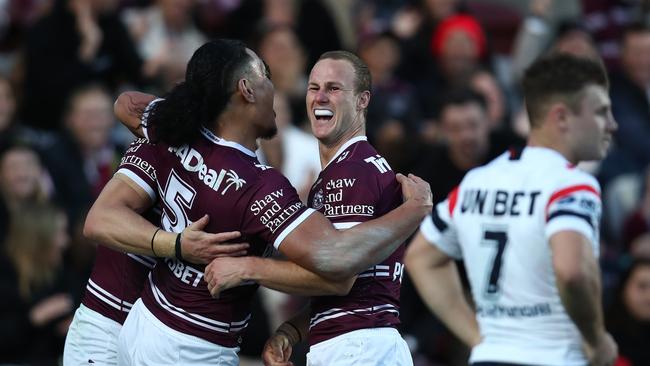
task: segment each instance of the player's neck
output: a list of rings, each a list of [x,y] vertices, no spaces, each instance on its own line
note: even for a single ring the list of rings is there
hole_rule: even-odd
[[[319,152],[320,156],[321,168],[324,169],[343,145],[353,138],[360,136],[365,136],[365,130],[364,125],[356,129],[353,129],[344,134],[343,136],[332,143],[327,143],[323,141],[319,140]]]
[[[257,148],[257,132],[250,123],[243,123],[242,118],[237,118],[229,111],[225,111],[217,121],[214,127],[211,129],[213,133],[222,138],[229,141],[236,142],[254,152]]]
[[[528,142],[527,146],[536,147],[542,147],[554,150],[561,154],[568,161],[573,164],[577,164],[579,161],[576,160],[568,147],[560,138],[556,138],[552,137],[547,134],[537,132],[533,130],[529,135]]]

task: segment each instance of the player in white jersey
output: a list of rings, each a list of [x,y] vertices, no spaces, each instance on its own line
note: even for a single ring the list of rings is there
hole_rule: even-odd
[[[456,189],[424,220],[406,255],[407,268],[420,294],[430,308],[464,342],[473,347],[470,359],[472,365],[612,365],[616,357],[617,347],[603,325],[600,274],[598,266],[599,226],[601,211],[600,189],[596,179],[574,167],[579,161],[603,159],[617,126],[612,116],[607,90],[608,84],[604,68],[597,62],[565,55],[554,55],[534,63],[524,77],[524,92],[531,125],[528,146],[521,151],[509,151],[485,166],[471,170]],[[468,274],[476,310],[475,317],[463,295],[453,259],[462,259]]]

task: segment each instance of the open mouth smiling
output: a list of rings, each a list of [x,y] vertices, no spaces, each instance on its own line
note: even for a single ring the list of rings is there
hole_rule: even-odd
[[[314,109],[314,115],[317,120],[323,122],[330,121],[334,115],[333,111],[326,109],[318,108],[320,109]]]

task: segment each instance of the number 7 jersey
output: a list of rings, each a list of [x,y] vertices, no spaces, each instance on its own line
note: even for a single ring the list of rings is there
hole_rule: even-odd
[[[470,362],[503,362],[536,365],[585,365],[587,361],[583,353],[581,335],[562,305],[556,285],[549,239],[555,233],[562,231],[575,231],[589,239],[596,257],[598,253],[601,206],[599,185],[593,177],[572,167],[566,159],[554,150],[537,147],[528,147],[521,151],[508,151],[485,166],[471,170],[446,200],[436,206],[421,226],[421,232],[428,241],[451,257],[464,260],[476,308],[476,314],[483,340],[472,351]]]

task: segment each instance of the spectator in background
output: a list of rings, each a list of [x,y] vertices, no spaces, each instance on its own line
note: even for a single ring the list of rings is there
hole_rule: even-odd
[[[508,108],[504,93],[495,76],[487,70],[478,70],[471,75],[469,83],[470,88],[482,96],[486,100],[487,113],[489,121],[489,127],[490,131],[497,131],[508,130],[509,126],[503,123],[508,117]]]
[[[34,128],[51,131],[59,129],[62,120],[63,108],[70,93],[81,85],[92,81],[101,82],[111,88],[115,88],[122,82],[141,82],[142,63],[127,31],[114,11],[118,0],[55,0],[51,13],[40,20],[30,29],[25,46],[24,83],[21,113],[21,121]]]
[[[388,160],[395,171],[406,171],[413,157],[413,144],[407,143],[419,132],[420,116],[419,107],[413,86],[396,75],[395,70],[400,61],[400,53],[398,40],[390,31],[369,36],[361,41],[359,47],[359,56],[368,66],[372,79],[372,97],[368,109],[366,129],[369,140],[374,143],[378,151]]]
[[[193,21],[192,14],[196,4],[196,0],[157,0],[150,6],[141,10],[134,10],[125,12],[123,17],[136,44],[140,55],[145,62],[144,72],[146,76],[156,79],[158,92],[170,89],[177,82],[183,80],[185,72],[185,67],[194,51],[206,41],[205,37],[196,27]]]
[[[0,334],[0,363],[23,363],[33,365],[56,365],[63,349],[63,342],[72,315],[73,303],[65,288],[62,273],[62,253],[67,244],[68,238],[66,228],[67,222],[65,214],[60,210],[46,204],[36,204],[32,203],[20,206],[13,214],[6,244],[0,255],[0,286],[3,296],[0,306],[1,321]]]
[[[306,91],[307,77],[305,71],[306,53],[296,33],[292,27],[285,25],[262,26],[255,44],[255,49],[267,64],[271,72],[271,76],[276,92],[283,93],[288,100],[291,110],[289,115],[291,119],[288,123],[299,124],[306,120],[304,98]]]
[[[96,84],[91,84],[80,88],[74,91],[67,102],[64,120],[65,130],[51,146],[46,147],[43,157],[46,165],[52,176],[57,198],[66,209],[69,215],[74,232],[85,218],[85,213],[106,183],[111,177],[119,162],[119,157],[121,150],[110,141],[110,132],[114,124],[112,104],[112,98],[104,88]]]
[[[439,92],[442,90],[468,88],[471,78],[476,71],[485,66],[485,61],[489,60],[486,35],[477,20],[469,15],[454,15],[443,20],[435,29],[430,40],[430,44],[428,48],[433,55],[435,60],[434,68],[429,73],[424,75],[417,84],[419,96],[425,122],[424,128],[426,132],[434,126],[432,122],[439,113],[441,98],[444,94]],[[428,132],[425,136],[434,137],[434,133]]]
[[[402,40],[403,61],[399,69],[399,75],[412,82],[417,82],[422,75],[431,73],[435,64],[433,56],[430,51],[431,36],[441,21],[457,13],[460,7],[460,0],[417,0],[415,6],[406,5],[395,14],[391,30]]]
[[[594,41],[589,33],[583,25],[576,21],[566,21],[559,24],[556,38],[551,46],[551,52],[557,52],[571,54],[580,57],[584,57],[594,59],[599,59],[600,57]]]
[[[600,178],[605,184],[617,176],[627,173],[641,173],[650,163],[650,109],[649,95],[650,83],[650,28],[643,25],[637,24],[627,29],[623,35],[621,48],[621,67],[620,71],[613,73],[611,79],[611,96],[613,113],[619,125],[619,129],[615,135],[616,145],[609,158],[603,162],[603,169],[600,174]]]
[[[642,235],[650,232],[650,166],[646,171],[642,187],[643,191],[638,201],[638,205],[634,211],[626,218],[623,224],[623,238],[624,250],[629,250],[633,241]]]
[[[13,212],[17,210],[20,206],[27,203],[44,202],[47,200],[47,193],[43,178],[44,172],[37,154],[30,146],[22,143],[10,141],[0,147],[0,247],[4,246],[5,237],[9,227],[9,223]]]
[[[11,130],[16,126],[14,126],[16,107],[16,100],[14,90],[9,79],[4,76],[0,76],[0,140],[4,140],[7,136],[11,134]]]
[[[439,116],[439,122],[444,144],[439,144],[427,147],[427,151],[418,155],[428,157],[420,160],[418,164],[414,169],[414,174],[420,176],[432,186],[433,202],[438,202],[446,197],[449,191],[459,183],[467,171],[483,164],[497,156],[513,145],[523,145],[523,142],[503,135],[497,132],[491,133],[486,101],[481,95],[469,89],[462,89],[449,92],[442,103]]]
[[[335,21],[328,8],[324,5],[322,0],[303,1],[299,0],[247,0],[240,2],[239,6],[230,13],[228,17],[225,34],[230,38],[237,39],[253,44],[255,33],[260,27],[286,26],[294,28],[301,42],[305,46],[306,62],[307,67],[313,65],[322,53],[332,50],[341,49],[341,41]]]
[[[47,139],[43,140],[32,131],[17,120],[17,103],[14,85],[8,77],[0,75],[0,145],[5,144],[11,144],[13,140],[17,140],[30,143],[37,147],[44,143]]]
[[[650,365],[650,353],[647,348],[650,343],[650,258],[636,259],[623,277],[614,304],[606,314],[607,328],[617,342],[622,365],[629,365],[633,366]]]
[[[625,29],[636,22],[647,20],[648,10],[648,2],[644,0],[581,0],[582,12],[582,21],[587,31],[595,40],[597,50],[607,66],[611,69],[618,65],[622,51],[620,42],[621,36],[625,33]]]

